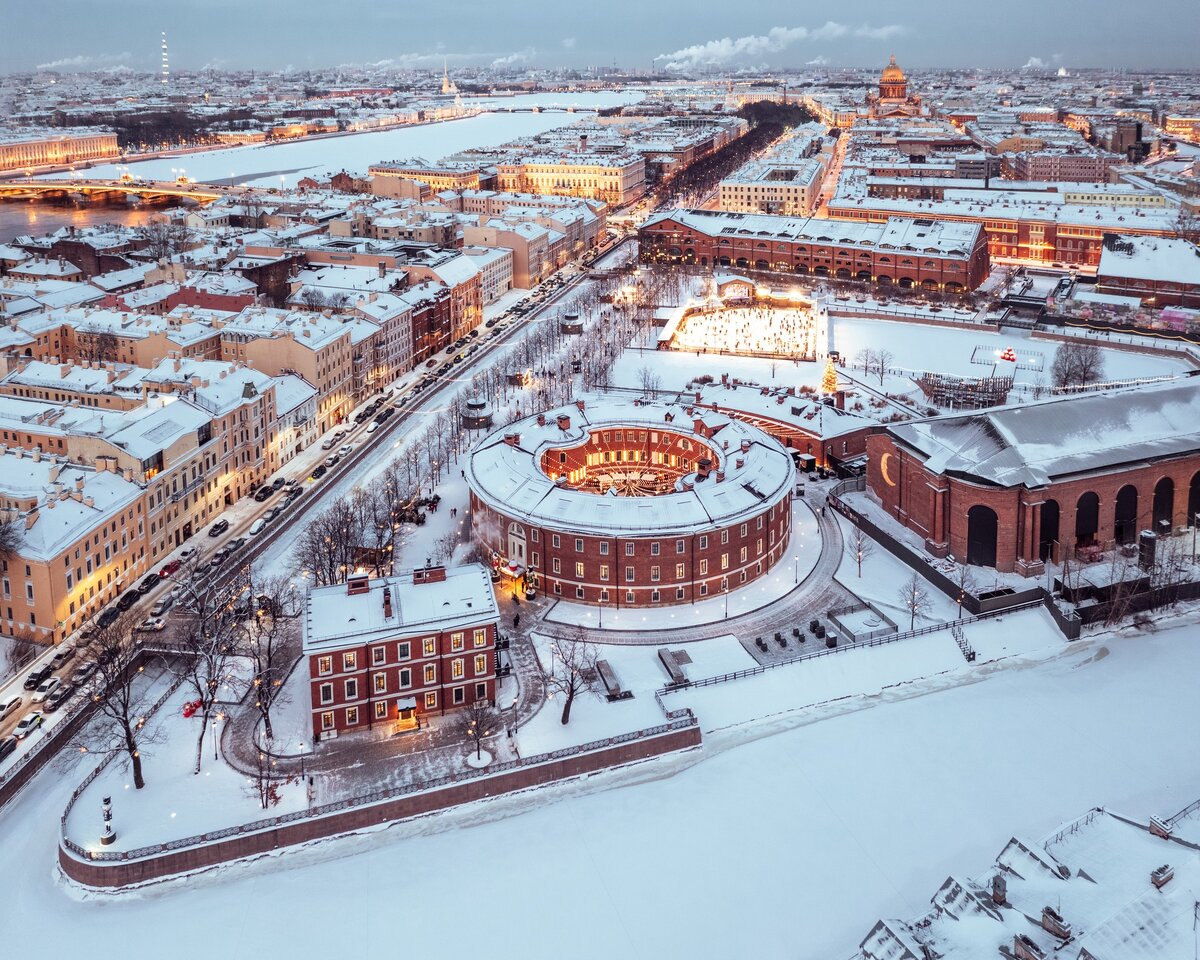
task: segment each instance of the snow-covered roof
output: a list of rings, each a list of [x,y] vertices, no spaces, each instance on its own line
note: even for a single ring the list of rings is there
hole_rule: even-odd
[[[1200,286],[1200,247],[1184,239],[1131,235],[1120,235],[1116,244],[1103,243],[1097,273],[1101,283],[1107,278],[1131,278]]]
[[[923,455],[928,470],[954,475],[987,485],[1036,487],[1073,476],[1200,451],[1200,380],[1191,377],[1154,385],[1073,395],[1025,405],[921,420],[887,427],[888,435]]]
[[[482,564],[445,568],[445,579],[414,583],[412,574],[370,580],[367,591],[351,594],[345,584],[310,589],[307,596],[303,641],[305,654],[398,638],[420,636],[436,632],[483,625],[497,621],[498,609],[489,574]],[[385,603],[385,589],[390,595],[390,615]]]
[[[502,515],[522,518],[538,526],[596,535],[657,536],[711,529],[755,515],[789,493],[795,471],[790,456],[779,443],[752,425],[709,411],[696,410],[691,418],[681,406],[657,402],[624,400],[601,395],[584,397],[584,409],[572,405],[545,412],[544,426],[534,415],[501,428],[485,438],[470,456],[466,474],[473,493]],[[691,440],[714,455],[713,477],[677,487],[675,492],[646,496],[601,495],[559,484],[541,469],[542,455],[548,450],[582,445],[595,431],[631,429],[639,431],[671,433]],[[560,414],[571,418],[565,431],[557,424]],[[505,441],[508,434],[518,435],[515,444]],[[724,480],[716,480],[716,471],[723,471]]]

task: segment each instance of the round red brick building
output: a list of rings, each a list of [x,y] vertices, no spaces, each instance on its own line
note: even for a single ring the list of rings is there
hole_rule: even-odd
[[[766,573],[784,556],[789,542],[794,468],[789,452],[762,430],[708,409],[602,396],[525,418],[487,436],[470,455],[467,468],[474,536],[497,570],[539,586],[550,595],[576,602],[635,607],[689,603],[735,590]]]

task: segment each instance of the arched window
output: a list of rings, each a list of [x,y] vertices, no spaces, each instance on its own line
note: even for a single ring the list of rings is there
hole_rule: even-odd
[[[968,510],[967,549],[967,560],[968,564],[992,567],[996,566],[998,521],[995,511],[985,505],[975,505]]]

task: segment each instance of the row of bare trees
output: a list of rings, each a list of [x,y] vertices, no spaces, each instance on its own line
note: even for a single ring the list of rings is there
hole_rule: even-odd
[[[303,596],[290,577],[258,574],[248,566],[221,580],[201,577],[192,562],[180,570],[174,579],[180,589],[169,631],[161,634],[168,668],[186,690],[197,720],[194,773],[202,769],[204,736],[236,683],[250,682],[254,706],[268,741],[273,735],[271,714],[296,653],[296,632]],[[87,747],[96,752],[122,751],[130,762],[135,788],[145,786],[142,750],[153,738],[146,728],[153,685],[142,680],[148,658],[134,627],[135,615],[130,611],[104,627],[94,622],[79,652],[82,660],[96,664],[88,692],[101,721],[91,727],[95,741]]]

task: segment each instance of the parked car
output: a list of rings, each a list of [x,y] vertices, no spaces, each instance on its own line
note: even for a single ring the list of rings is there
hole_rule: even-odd
[[[23,689],[27,691],[34,691],[52,672],[52,668],[48,663],[30,673],[27,677],[23,684]]]
[[[145,595],[157,586],[161,578],[158,573],[152,573],[145,577],[138,587],[138,594]]]
[[[230,552],[226,546],[214,552],[209,561],[211,567],[215,569],[220,567],[226,560]]]
[[[327,468],[323,464],[319,464],[313,471],[310,477],[310,481],[314,481],[318,480],[326,474]]]
[[[432,358],[426,362],[425,366],[430,369],[436,366],[438,362],[436,358]]]
[[[180,552],[180,560],[185,562],[195,556],[198,551],[196,547],[192,546],[185,546]]]
[[[272,487],[277,490],[289,484],[294,484],[294,481],[290,481],[286,478],[282,476],[276,476],[272,482]]]
[[[230,554],[244,546],[247,541],[245,537],[238,537],[226,544],[226,547]]]
[[[208,535],[215,538],[229,529],[229,522],[224,519],[220,519],[213,524],[208,531]]]
[[[8,737],[0,741],[0,763],[14,752],[19,741],[14,737]]]
[[[44,716],[40,713],[35,711],[30,713],[19,722],[13,732],[14,736],[18,741],[29,735],[34,730],[41,726],[44,721]]]
[[[340,461],[340,455],[334,454],[324,460],[324,465],[328,468],[333,466]]]
[[[255,536],[262,532],[268,522],[264,518],[259,518],[252,524],[248,531],[251,536]]]
[[[154,617],[161,617],[174,605],[174,599],[168,595],[158,600],[151,609],[151,615]]]
[[[135,589],[127,592],[119,598],[116,605],[119,611],[126,611],[133,607],[141,597]]]
[[[22,705],[23,701],[22,697],[18,696],[12,699],[2,706],[0,706],[0,720],[6,719],[19,709]]]
[[[96,664],[92,663],[84,663],[74,671],[68,681],[71,686],[77,686],[87,681],[97,669]]]
[[[69,663],[74,657],[76,652],[74,646],[67,645],[60,648],[51,661],[50,665],[53,670],[57,670]]]
[[[112,625],[119,618],[120,611],[111,607],[105,609],[98,615],[96,623],[98,627],[105,628]]]
[[[166,622],[162,616],[148,618],[140,623],[134,628],[136,632],[159,632],[164,629]]]
[[[267,486],[263,486],[256,491],[253,498],[256,502],[264,502],[274,494],[275,490],[273,487]]]
[[[160,578],[165,579],[170,577],[182,567],[182,560],[172,560],[163,566],[160,572]]]
[[[276,506],[266,512],[263,517],[268,523],[276,519],[283,511],[283,506]]]
[[[62,681],[57,677],[49,677],[40,684],[34,692],[31,702],[35,704],[43,702],[49,694],[61,685]]]
[[[46,713],[52,713],[58,710],[64,702],[70,698],[75,691],[74,687],[64,683],[61,684],[46,697],[44,708]]]
[[[379,425],[377,421],[372,421],[368,426],[366,430],[366,434],[372,434],[378,429]]]

